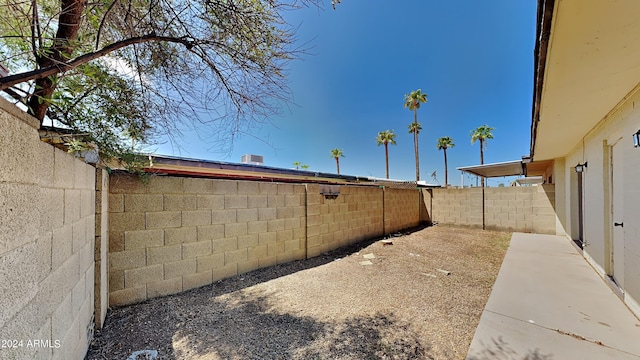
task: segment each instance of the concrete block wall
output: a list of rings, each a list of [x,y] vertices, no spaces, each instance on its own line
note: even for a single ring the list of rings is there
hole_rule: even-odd
[[[439,223],[473,227],[482,227],[482,195],[481,188],[467,188],[463,189],[445,188],[436,188],[431,191],[433,212],[432,217],[434,221]]]
[[[95,235],[94,258],[95,262],[94,281],[94,292],[95,324],[98,329],[102,328],[106,315],[109,304],[108,301],[108,261],[107,257],[108,249],[108,240],[109,236],[108,229],[108,216],[109,208],[108,204],[109,192],[109,175],[106,169],[96,169],[96,177],[95,186],[96,190],[95,207],[96,218],[95,223]]]
[[[340,194],[334,199],[325,198],[319,191],[319,184],[307,184],[307,257],[313,257],[329,251],[367,239],[382,235],[384,226],[383,221],[384,212],[383,203],[383,189],[377,187],[355,186],[340,186]]]
[[[153,176],[145,186],[136,176],[118,174],[111,176],[109,202],[109,305],[124,305],[209,284],[220,279],[268,266],[305,258],[306,222],[306,194],[304,185],[191,178]]]
[[[421,223],[428,224],[432,224],[433,203],[432,202],[432,189],[420,189],[420,219]]]
[[[542,186],[485,188],[485,224],[487,229],[552,234],[556,233],[555,196],[555,186],[551,184],[541,185]],[[482,227],[482,188],[466,188],[464,189],[434,189],[430,192],[423,191],[424,196],[432,196],[433,220],[443,224],[474,227]]]
[[[416,190],[386,189],[368,186],[340,186],[340,194],[333,200],[322,195],[318,184],[293,184],[159,176],[153,176],[145,186],[137,177],[124,174],[112,174],[110,178],[108,203],[109,213],[109,305],[124,305],[209,284],[217,280],[259,268],[311,257],[367,239],[384,235],[386,225],[393,231],[418,225],[424,211],[420,209],[421,194]],[[385,201],[389,208],[385,212]]]
[[[0,163],[4,167],[0,174],[0,338],[18,347],[0,349],[0,359],[83,359],[93,330],[94,297],[95,169],[70,155],[40,141],[37,130],[38,122],[0,97]]]
[[[421,209],[425,206],[422,200],[420,191],[416,189],[406,189],[384,188],[384,228],[386,235],[401,230],[417,226],[421,223],[424,209]]]

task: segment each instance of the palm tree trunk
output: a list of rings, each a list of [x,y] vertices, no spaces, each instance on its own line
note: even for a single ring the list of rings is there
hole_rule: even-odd
[[[337,168],[337,174],[340,174],[340,168],[339,161],[339,157],[335,157]]]
[[[484,164],[483,147],[483,140],[484,139],[480,138],[480,164],[482,165]],[[485,180],[483,176],[481,179],[481,187],[484,188],[485,186]]]
[[[389,168],[388,151],[388,143],[385,142],[384,144],[385,146],[385,150],[386,168],[386,178],[389,179]]]
[[[445,173],[445,188],[448,188],[448,172],[447,157],[446,148],[447,147],[443,148],[444,155]]]
[[[417,115],[417,109],[414,109],[414,149],[415,153],[416,169],[416,181],[420,180],[419,160],[418,141],[418,136]]]

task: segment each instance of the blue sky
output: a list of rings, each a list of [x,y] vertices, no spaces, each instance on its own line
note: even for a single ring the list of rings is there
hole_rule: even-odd
[[[424,130],[419,134],[421,179],[429,181],[434,170],[440,184],[444,184],[443,154],[434,147],[439,137],[451,136],[456,146],[448,151],[449,183],[460,185],[460,174],[455,167],[479,164],[479,143],[471,144],[469,134],[472,129],[484,124],[494,127],[494,137],[485,150],[485,163],[517,160],[529,152],[536,8],[536,1],[418,0],[344,0],[334,12],[327,1],[327,9],[307,8],[286,13],[290,24],[299,25],[297,36],[300,44],[309,43],[312,53],[290,63],[289,84],[294,97],[292,105],[250,134],[236,139],[231,152],[217,152],[187,132],[179,150],[167,144],[157,146],[156,153],[239,163],[242,155],[247,153],[263,155],[267,166],[292,168],[294,160],[309,165],[311,171],[336,173],[335,161],[329,156],[332,148],[342,148],[346,156],[340,160],[341,174],[385,177],[384,146],[378,147],[374,139],[379,131],[390,129],[397,133],[397,145],[389,148],[391,179],[415,180],[415,165],[412,134],[406,128],[413,120],[413,113],[403,107],[403,95],[419,88],[428,94],[428,102],[418,110],[418,119]],[[489,179],[491,187],[509,179]]]

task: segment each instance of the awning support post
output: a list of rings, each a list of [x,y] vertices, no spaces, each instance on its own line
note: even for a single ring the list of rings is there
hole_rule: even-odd
[[[485,188],[486,187],[482,186],[482,229],[484,230],[486,229],[485,216]],[[484,178],[483,179],[484,181]]]

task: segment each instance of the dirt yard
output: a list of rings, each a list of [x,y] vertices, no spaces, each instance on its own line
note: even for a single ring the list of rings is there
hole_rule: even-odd
[[[393,245],[386,245],[380,241],[373,241],[315,258],[258,270],[177,295],[150,300],[140,304],[110,310],[103,330],[97,334],[86,359],[126,359],[137,350],[157,350],[158,359],[460,359],[465,356],[509,243],[510,233],[433,226],[389,239]]]

